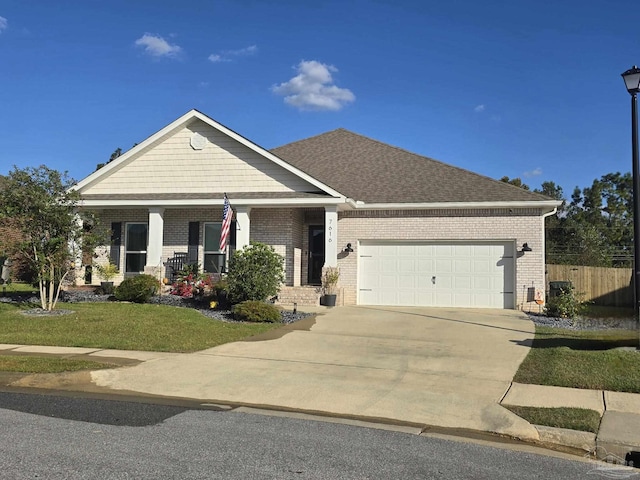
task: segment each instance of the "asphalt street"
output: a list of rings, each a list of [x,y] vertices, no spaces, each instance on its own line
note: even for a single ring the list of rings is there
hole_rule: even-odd
[[[186,407],[48,395],[32,395],[17,393],[0,393],[0,479],[244,479],[493,479],[548,479],[611,478],[611,474],[596,463],[490,446],[385,430],[276,416],[260,415],[230,411],[199,410]],[[625,470],[623,478],[640,478],[634,471]]]

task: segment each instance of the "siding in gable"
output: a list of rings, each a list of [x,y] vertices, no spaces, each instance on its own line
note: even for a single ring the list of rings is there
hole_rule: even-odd
[[[105,178],[82,192],[86,194],[161,193],[171,193],[262,192],[318,191],[318,189],[250,149],[201,121],[197,120],[126,163]],[[190,144],[190,138],[195,131],[209,140],[203,150],[194,150]]]

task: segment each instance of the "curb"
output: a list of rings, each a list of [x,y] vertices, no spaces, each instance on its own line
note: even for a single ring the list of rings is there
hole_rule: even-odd
[[[591,453],[596,451],[596,434],[589,432],[537,425],[533,425],[539,434],[541,444],[557,447],[567,447],[578,450],[585,453]]]

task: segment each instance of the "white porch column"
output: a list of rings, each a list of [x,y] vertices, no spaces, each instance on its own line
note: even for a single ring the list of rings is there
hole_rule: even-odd
[[[148,229],[148,243],[146,267],[162,267],[162,249],[163,243],[164,221],[163,216],[165,208],[149,208]]]
[[[324,267],[337,267],[337,260],[338,248],[337,243],[338,223],[337,206],[325,206],[325,260]]]
[[[84,265],[82,265],[82,239],[81,237],[74,240],[69,241],[69,248],[72,255],[73,261],[73,268],[75,275],[74,282],[77,282],[78,278],[83,271]],[[84,226],[83,221],[80,215],[76,212],[74,215],[74,222],[79,230],[82,231]],[[0,264],[0,269],[2,267]]]
[[[236,249],[240,250],[249,245],[250,243],[250,213],[251,207],[237,207],[235,212],[236,216]]]

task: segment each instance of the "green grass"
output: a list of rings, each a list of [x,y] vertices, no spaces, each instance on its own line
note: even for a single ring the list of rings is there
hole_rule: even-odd
[[[503,405],[503,406],[532,424],[583,431],[594,433],[598,432],[601,419],[599,412],[590,409],[572,408],[545,408]]]
[[[587,304],[583,316],[595,319],[606,318],[634,318],[634,312],[633,308],[606,306]]]
[[[6,293],[7,296],[9,296],[13,293],[22,293],[31,292],[36,293],[38,290],[38,288],[33,286],[34,285],[18,282],[12,282],[8,284],[0,285],[0,295]]]
[[[640,393],[640,352],[616,349],[620,347],[636,347],[638,343],[638,331],[627,330],[576,331],[543,327],[536,327],[536,333],[531,350],[521,365],[514,378],[515,382],[530,384],[548,385],[588,389],[598,389],[625,392]]]
[[[101,303],[58,304],[57,309],[74,310],[72,314],[44,317],[22,315],[20,310],[34,306],[18,306],[0,303],[0,343],[35,345],[69,346],[132,350],[175,352],[191,352],[246,338],[281,326],[281,324],[267,324],[229,323],[207,318],[193,309],[158,305],[109,302]]]
[[[26,356],[18,355],[0,355],[0,371],[7,372],[38,373],[54,373],[111,368],[117,366],[114,364],[97,362],[50,357]]]

